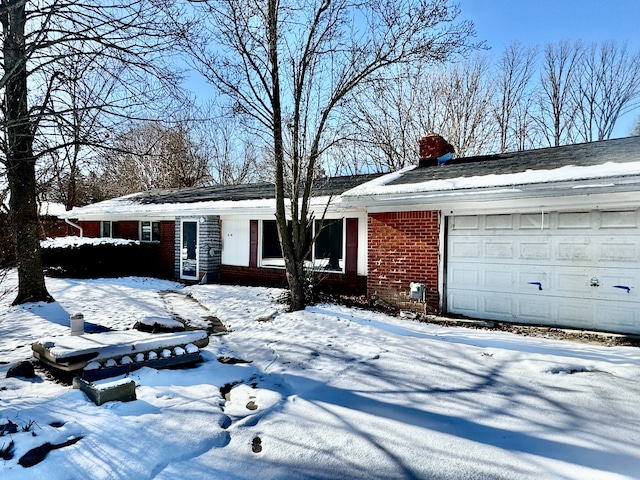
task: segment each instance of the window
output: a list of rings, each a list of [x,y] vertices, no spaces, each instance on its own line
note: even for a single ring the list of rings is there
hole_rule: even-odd
[[[113,231],[112,226],[112,222],[110,221],[101,221],[100,234],[101,237],[106,238],[112,238]]]
[[[315,221],[313,227],[314,231],[309,233],[309,242],[315,233],[319,232],[316,241],[306,262],[306,267],[335,271],[343,271],[344,267],[343,232],[343,219]],[[268,267],[284,267],[284,262],[277,231],[277,225],[275,220],[262,220],[262,245],[261,266]]]
[[[275,220],[266,220],[262,222],[262,256],[263,264],[269,264],[284,265],[281,258],[283,257],[277,231],[277,225]]]
[[[146,242],[160,242],[160,222],[142,221],[140,223],[140,240]]]
[[[315,231],[317,235],[316,241],[314,247],[314,266],[324,269],[341,271],[343,268],[343,220],[326,220],[322,221],[316,220],[315,225]]]

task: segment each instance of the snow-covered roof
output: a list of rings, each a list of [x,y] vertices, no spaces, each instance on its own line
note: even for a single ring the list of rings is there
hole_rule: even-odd
[[[640,136],[627,138],[500,154],[463,158],[432,166],[420,168],[413,166],[385,175],[376,174],[328,178],[318,183],[317,196],[312,200],[312,205],[323,206],[330,201],[333,209],[360,208],[383,208],[387,204],[406,205],[443,204],[447,202],[468,202],[522,199],[535,199],[545,197],[571,197],[600,194],[635,192],[640,193]],[[63,218],[84,219],[135,218],[145,217],[172,219],[176,216],[271,214],[275,211],[274,186],[268,183],[230,186],[218,186],[145,192],[118,198],[79,208],[63,214]]]
[[[39,203],[39,214],[42,216],[59,216],[65,213],[66,209],[64,204],[60,203],[44,201]]]
[[[408,201],[418,198],[428,201],[441,201],[456,196],[475,201],[478,195],[495,198],[509,196],[536,196],[555,195],[562,189],[564,195],[584,194],[586,190],[619,189],[640,189],[640,136],[620,139],[492,155],[463,158],[437,165],[419,168],[414,166],[378,178],[349,190],[342,195],[344,204],[369,204],[382,202],[386,199],[393,199],[396,203],[404,198]]]
[[[63,217],[83,220],[114,217],[123,218],[141,217],[166,218],[192,215],[254,213],[273,213],[275,209],[275,186],[269,183],[233,185],[223,185],[178,189],[156,190],[129,195],[82,207],[77,207],[63,215]],[[340,204],[340,196],[343,192],[380,176],[380,174],[365,174],[352,176],[332,177],[319,180],[313,185],[316,193],[311,204],[325,206],[330,200],[333,206]]]

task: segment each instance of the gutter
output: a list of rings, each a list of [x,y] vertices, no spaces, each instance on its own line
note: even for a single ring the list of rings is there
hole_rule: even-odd
[[[77,224],[74,223],[67,218],[64,218],[65,223],[66,223],[74,228],[75,228],[80,231],[79,232],[81,239],[83,236],[83,228]]]
[[[640,192],[640,178],[637,176],[629,177],[608,177],[593,179],[569,180],[558,182],[500,185],[466,188],[437,189],[429,190],[410,189],[395,191],[388,187],[389,192],[385,192],[383,188],[374,193],[351,194],[342,196],[342,203],[344,207],[367,207],[369,211],[373,208],[379,209],[385,205],[393,206],[401,205],[412,206],[416,205],[420,206],[435,205],[440,206],[444,203],[472,204],[483,201],[493,202],[498,201],[509,201],[525,199],[538,199],[552,197],[570,197],[594,195],[604,195],[636,193]]]

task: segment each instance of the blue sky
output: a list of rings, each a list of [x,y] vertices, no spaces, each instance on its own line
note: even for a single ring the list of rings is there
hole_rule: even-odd
[[[636,47],[640,46],[640,37],[638,33],[640,20],[640,1],[636,0],[459,0],[462,9],[461,18],[474,21],[479,39],[486,40],[489,46],[499,51],[506,45],[517,39],[525,44],[537,44],[541,46],[566,38],[574,40],[597,41],[612,39],[620,41],[628,40],[630,45]]]
[[[515,41],[519,41],[525,45],[538,45],[542,47],[547,43],[559,41],[563,39],[580,40],[587,42],[609,40],[626,41],[633,50],[640,48],[640,0],[459,0],[462,11],[460,18],[473,21],[476,28],[478,40],[485,40],[495,53],[499,54],[505,46]],[[620,119],[612,137],[626,136],[640,113],[639,109]]]
[[[640,0],[457,0],[461,7],[460,19],[470,20],[474,22],[478,40],[484,40],[496,55],[501,53],[504,47],[514,41],[519,41],[525,45],[537,45],[541,47],[550,42],[556,42],[563,39],[591,41],[616,40],[620,42],[627,41],[633,50],[640,49]],[[620,119],[612,137],[627,136],[640,112],[639,109]],[[188,83],[201,99],[209,98],[214,90],[195,74]]]

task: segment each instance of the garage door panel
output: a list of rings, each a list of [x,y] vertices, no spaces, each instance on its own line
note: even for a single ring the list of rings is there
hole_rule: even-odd
[[[520,295],[516,300],[517,308],[516,318],[520,320],[533,320],[537,322],[541,322],[550,317],[551,309],[552,305],[551,302],[541,302],[537,296]]]
[[[551,260],[551,244],[547,241],[532,242],[530,241],[521,241],[519,250],[520,252],[519,258],[525,260]]]
[[[475,288],[479,287],[480,285],[479,281],[480,277],[478,265],[471,264],[463,267],[453,267],[450,273],[450,282],[458,287]]]
[[[614,228],[627,228],[634,229],[638,228],[638,211],[625,211],[621,212],[601,212],[600,227],[601,229]]]
[[[513,243],[509,242],[504,242],[484,241],[484,257],[490,258],[501,259],[512,259],[514,256],[514,247]]]
[[[602,261],[609,262],[638,262],[637,250],[638,251],[637,245],[633,242],[625,242],[605,241],[600,244],[600,253],[599,257]]]
[[[483,279],[482,286],[486,288],[503,291],[510,291],[514,284],[515,274],[510,268],[497,268],[488,268],[482,272],[482,277]]]
[[[514,219],[512,215],[487,215],[484,219],[484,226],[486,230],[509,230],[513,229],[513,223]]]
[[[462,239],[462,240],[453,241],[450,246],[450,253],[452,258],[479,258],[481,250],[481,245],[480,241],[474,241],[466,240]]]
[[[453,310],[457,313],[468,315],[472,315],[479,310],[479,298],[475,295],[468,295],[463,292],[456,291],[450,293],[447,300]]]
[[[496,295],[484,299],[484,312],[489,315],[502,319],[512,319],[513,315],[513,308],[510,296],[502,295],[503,296]]]
[[[600,307],[596,308],[595,315],[598,320],[598,324],[609,330],[619,330],[621,327],[628,331],[638,331],[640,328],[640,318],[636,309],[628,308],[618,304],[608,308]]]
[[[557,214],[558,222],[558,229],[591,229],[593,225],[593,220],[591,212],[581,212],[577,213],[571,212]]]
[[[569,326],[580,328],[594,328],[640,334],[640,249],[639,211],[619,212],[548,213],[543,222],[541,215],[495,215],[473,218],[466,216],[461,222],[451,221],[447,235],[446,294],[448,311],[483,318]],[[530,226],[545,227],[535,232]],[[456,223],[459,230],[451,228]]]
[[[520,221],[519,224],[519,230],[523,230],[527,231],[532,230],[548,230],[550,227],[549,214],[523,214],[519,216]]]
[[[592,318],[593,317],[590,305],[584,303],[581,305],[560,303],[557,308],[557,316],[553,319],[551,324],[556,325],[558,324],[566,326],[569,321],[569,325],[575,328],[587,329],[591,329],[595,328]]]
[[[576,238],[562,238],[557,241],[557,259],[564,261],[587,261],[594,258],[596,253],[594,247],[588,237],[580,237]]]

